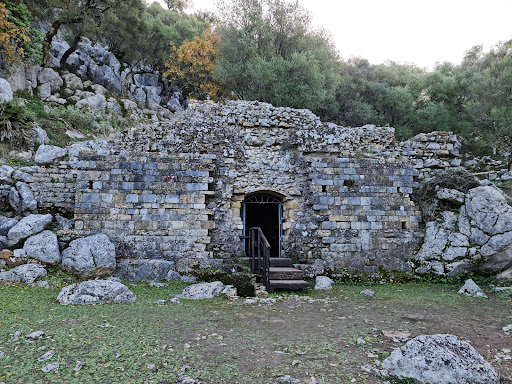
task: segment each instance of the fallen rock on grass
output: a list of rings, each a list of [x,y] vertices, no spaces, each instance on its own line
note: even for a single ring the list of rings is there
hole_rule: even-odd
[[[112,281],[104,280],[93,280],[91,281],[86,281],[79,284],[73,284],[62,289],[57,298],[58,302],[63,305],[89,305],[113,303],[135,303],[136,297],[124,284]]]
[[[367,289],[366,289],[362,291],[361,290],[360,294],[366,296],[370,297],[374,296],[375,292],[371,290]]]
[[[40,265],[30,263],[32,264],[24,264],[17,267],[9,271],[5,272],[0,272],[0,280],[5,280],[18,282],[22,282],[28,284],[34,283],[37,279],[47,277],[47,271]]]
[[[394,350],[388,358],[383,361],[381,375],[416,379],[420,383],[443,384],[453,383],[464,384],[498,384],[500,380],[499,375],[469,343],[461,340],[455,335],[444,334],[426,335],[419,336],[410,341],[402,347]]]
[[[39,339],[45,335],[45,332],[43,331],[34,331],[26,336],[26,338],[31,340],[35,340]]]
[[[326,276],[318,276],[316,277],[315,286],[314,290],[329,290],[331,289],[334,282],[333,280]]]
[[[189,286],[183,290],[182,295],[179,297],[190,299],[211,299],[221,293],[225,286],[219,281],[216,282],[208,283],[200,283]]]
[[[52,372],[56,371],[59,367],[59,363],[52,363],[46,366],[41,368],[41,370],[45,373]]]
[[[458,294],[473,297],[479,297],[488,298],[486,294],[483,291],[472,279],[468,279],[463,286],[458,292]]]

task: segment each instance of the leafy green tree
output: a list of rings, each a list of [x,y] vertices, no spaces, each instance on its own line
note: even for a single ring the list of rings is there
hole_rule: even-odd
[[[135,10],[128,4],[121,4],[118,12],[108,12],[103,21],[104,41],[108,43],[109,47],[120,61],[130,64],[131,70],[126,77],[123,86],[123,94],[127,93],[128,86],[133,76],[152,72],[156,69],[163,73],[166,69],[165,64],[169,58],[169,42],[173,43],[177,48],[186,40],[193,40],[195,36],[199,36],[209,25],[187,15],[181,15],[174,11],[165,10],[155,1],[149,8],[142,7]]]
[[[222,37],[216,71],[216,77],[229,89],[241,98],[250,99],[257,99],[275,104],[301,108],[309,108],[315,111],[328,110],[334,99],[339,78],[339,63],[337,54],[329,38],[323,31],[315,30],[312,25],[310,15],[299,3],[282,0],[232,0],[221,2],[217,10],[217,16],[220,25],[219,30]]]

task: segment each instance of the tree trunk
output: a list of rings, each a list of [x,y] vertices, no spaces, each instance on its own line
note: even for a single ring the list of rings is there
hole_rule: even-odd
[[[49,31],[46,33],[45,40],[43,43],[43,55],[42,62],[43,66],[46,66],[50,64],[49,61],[49,57],[51,46],[52,41],[58,32],[58,31],[62,25],[62,23],[58,20],[56,20],[52,25]]]
[[[72,53],[75,52],[82,37],[82,33],[78,33],[75,37],[70,47],[63,55],[60,61],[60,68],[64,68],[65,65],[67,60]]]
[[[130,71],[127,75],[123,83],[122,88],[121,95],[125,98],[129,97],[128,96],[128,90],[130,82],[134,75],[149,73],[151,72],[143,70],[139,70],[137,71]]]

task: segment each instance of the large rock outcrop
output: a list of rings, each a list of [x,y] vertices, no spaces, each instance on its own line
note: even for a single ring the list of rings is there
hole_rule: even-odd
[[[456,336],[444,334],[418,336],[399,349],[394,350],[388,358],[384,360],[381,375],[386,376],[392,376],[416,379],[419,383],[442,384],[456,383],[461,384],[498,384],[500,380],[499,375],[469,343],[461,340]]]
[[[184,289],[180,297],[190,299],[211,299],[220,294],[224,288],[224,285],[219,281],[215,282],[209,283],[200,283],[191,285]]]
[[[104,276],[111,275],[116,266],[115,253],[115,247],[106,235],[102,234],[95,235],[75,240],[70,243],[69,247],[62,252],[62,268],[85,278]]]
[[[11,86],[8,81],[2,78],[0,78],[0,104],[7,103],[13,100],[13,92]]]
[[[473,271],[485,271],[495,273],[499,273],[512,267],[512,208],[501,191],[493,186],[481,186],[468,190],[463,199],[459,191],[445,190],[438,194],[438,198],[460,206],[459,212],[444,211],[442,220],[427,222],[426,227],[426,235],[424,243],[416,256],[416,273],[420,274],[429,273],[452,276]]]
[[[115,303],[130,303],[135,302],[136,296],[123,284],[115,281],[107,280],[93,280],[91,281],[86,281],[79,284],[74,284],[63,288],[59,294],[57,299],[60,304],[65,305],[89,305]]]

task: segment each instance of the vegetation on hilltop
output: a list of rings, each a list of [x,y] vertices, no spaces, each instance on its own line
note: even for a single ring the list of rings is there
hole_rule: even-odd
[[[25,51],[40,52],[46,57],[51,39],[63,25],[72,51],[82,36],[108,45],[122,63],[131,64],[132,72],[127,78],[127,83],[134,74],[156,68],[189,96],[200,98],[217,98],[223,95],[265,101],[275,105],[310,109],[323,119],[347,126],[360,126],[369,124],[394,126],[398,139],[406,139],[418,133],[436,130],[453,131],[463,138],[466,149],[478,155],[490,154],[494,151],[512,152],[512,40],[498,44],[487,53],[479,46],[471,48],[460,65],[441,63],[431,73],[412,65],[390,63],[374,65],[361,58],[342,60],[326,31],[314,27],[310,15],[298,2],[287,0],[220,0],[216,15],[203,11],[190,16],[183,12],[189,4],[188,0],[167,0],[168,10],[155,2],[148,6],[141,0],[121,1],[117,0],[76,2],[67,0],[9,0],[5,2],[8,12],[8,21],[27,33],[31,41],[7,37],[1,49],[21,48]],[[34,32],[35,21],[41,19],[52,24],[42,45]],[[202,35],[211,26],[211,40]],[[0,33],[9,33],[3,25]]]

